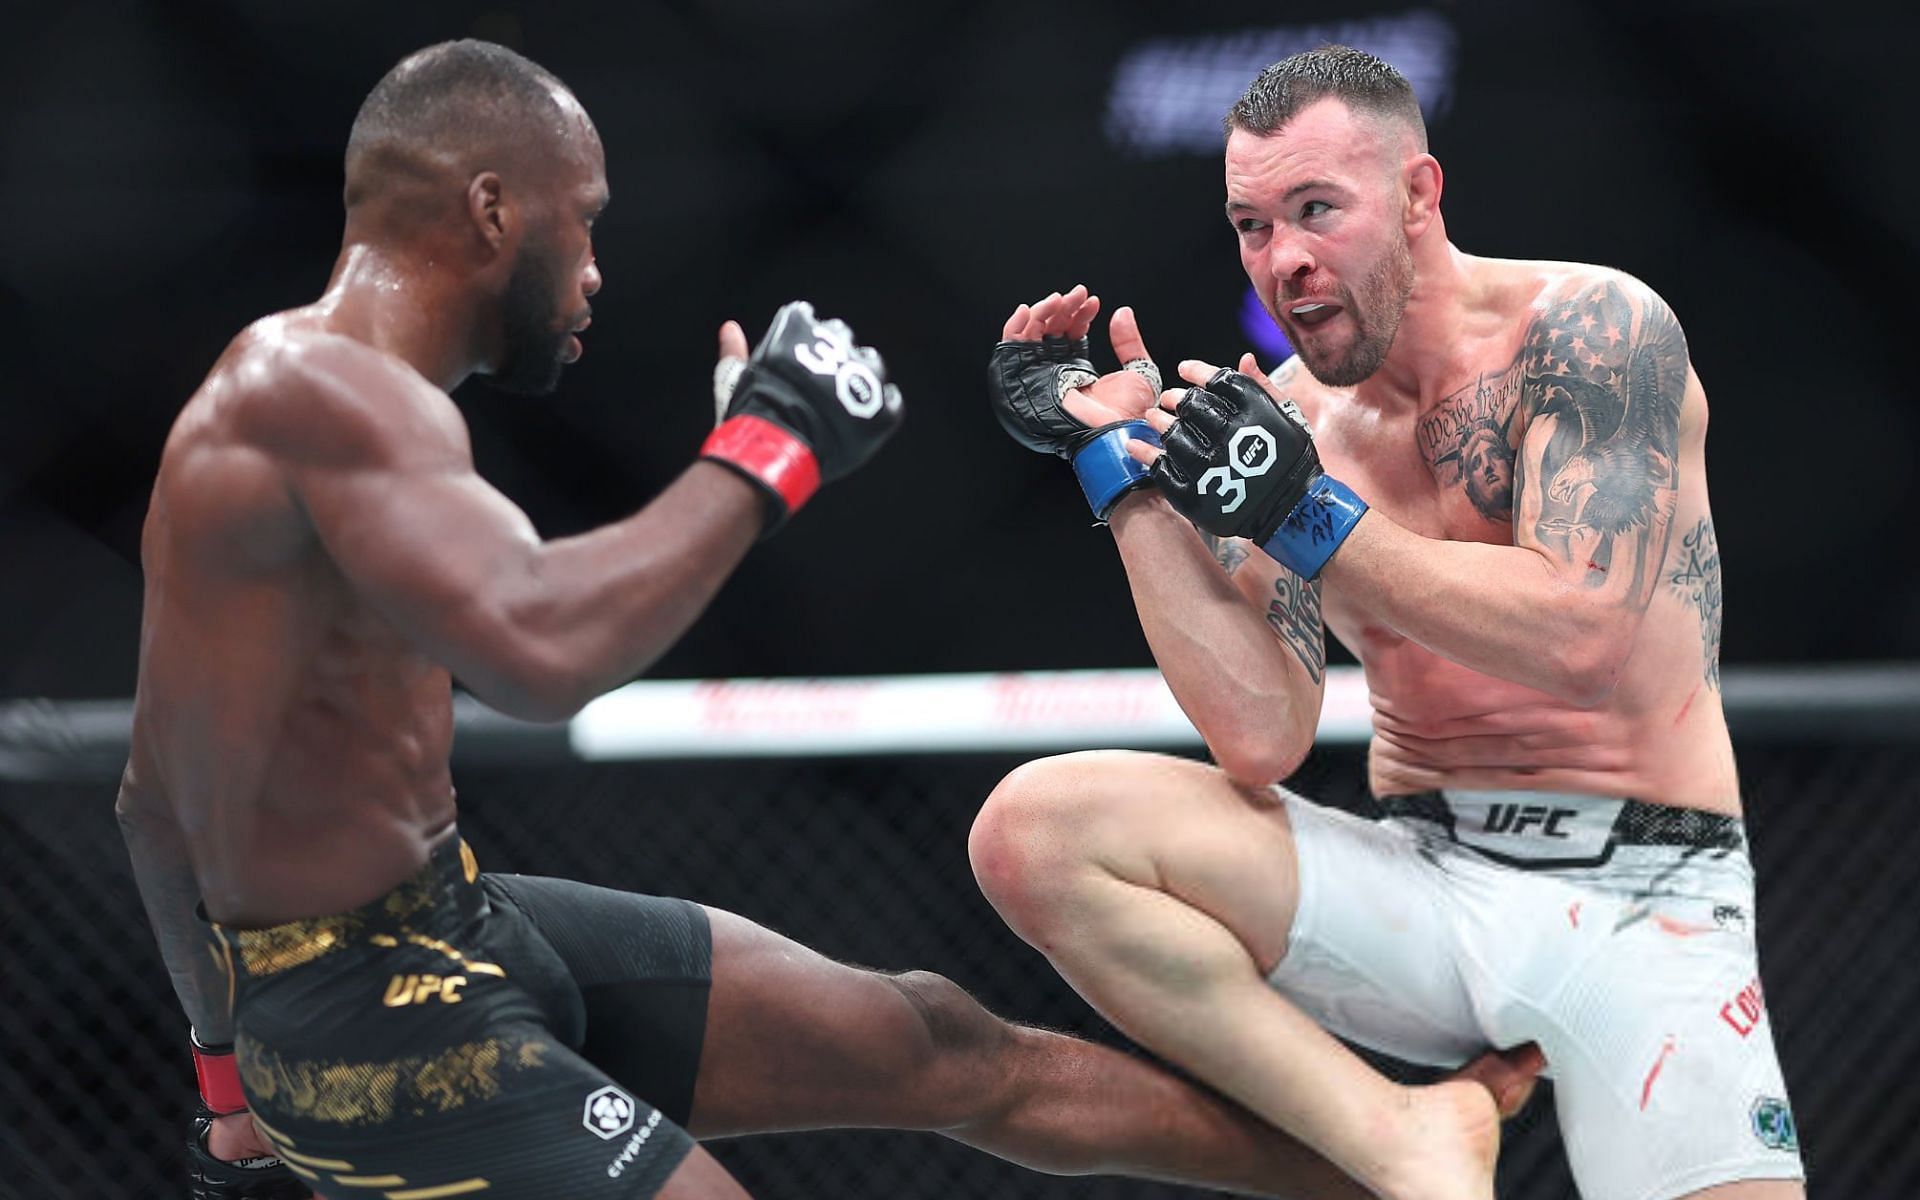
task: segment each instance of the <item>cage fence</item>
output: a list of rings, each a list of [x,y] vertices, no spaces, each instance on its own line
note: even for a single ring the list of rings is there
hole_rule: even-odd
[[[841,749],[812,753],[752,747],[752,731],[737,723],[730,736],[743,755],[586,759],[561,730],[521,726],[463,705],[457,767],[464,833],[485,869],[561,875],[608,886],[682,896],[747,916],[839,959],[887,969],[929,969],[950,976],[1003,1016],[1126,1046],[991,910],[972,879],[964,848],[970,822],[993,785],[1035,747],[851,754]],[[1815,1195],[1883,1200],[1920,1196],[1920,1025],[1920,943],[1910,897],[1920,882],[1920,746],[1912,694],[1886,693],[1863,721],[1848,714],[1874,680],[1810,674],[1796,682],[1731,675],[1728,686],[1759,888],[1759,935],[1770,1010]],[[184,1195],[181,1149],[193,1088],[180,1015],[141,909],[112,811],[112,773],[125,706],[0,705],[0,1199],[167,1197]],[[1116,1178],[1060,1179],[1028,1172],[931,1134],[851,1132],[762,1136],[715,1143],[712,1149],[756,1197],[875,1196],[907,1198],[1174,1197],[1204,1192]],[[1528,1200],[1574,1196],[1547,1094],[1507,1128],[1498,1195]],[[1328,736],[1289,785],[1318,801],[1365,810],[1364,746],[1351,736]],[[1015,712],[1030,727],[1091,718],[1056,705],[1051,718]],[[1171,745],[1136,726],[1132,742]],[[1419,1073],[1376,1059],[1403,1079]]]

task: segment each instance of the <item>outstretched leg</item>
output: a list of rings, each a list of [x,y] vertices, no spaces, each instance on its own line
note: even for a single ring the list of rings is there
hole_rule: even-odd
[[[1380,1195],[1490,1200],[1499,1120],[1487,1090],[1463,1078],[1424,1088],[1403,1088],[1379,1075],[1270,987],[1266,979],[1284,955],[1298,893],[1297,861],[1284,809],[1269,793],[1242,790],[1215,768],[1161,756],[1107,752],[1070,755],[1026,765],[1002,781],[976,821],[969,848],[983,890],[1016,932],[1048,957],[1080,994],[1129,1035],[1315,1147]]]
[[[1105,1046],[1003,1022],[948,979],[922,971],[892,976],[842,965],[729,913],[712,911],[712,988],[689,1128],[698,1137],[833,1127],[873,1127],[932,1130],[1034,1169],[1060,1174],[1116,1173],[1282,1196],[1361,1197],[1367,1194],[1320,1157],[1237,1106],[1152,1065]]]

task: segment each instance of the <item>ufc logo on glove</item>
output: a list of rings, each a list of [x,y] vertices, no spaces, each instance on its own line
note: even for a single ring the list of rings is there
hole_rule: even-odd
[[[1228,464],[1214,467],[1203,473],[1197,484],[1197,491],[1204,495],[1218,491],[1224,502],[1219,510],[1225,515],[1236,511],[1246,499],[1246,486],[1242,479],[1263,476],[1272,466],[1277,456],[1277,446],[1272,435],[1260,427],[1244,427],[1235,432],[1228,446]]]

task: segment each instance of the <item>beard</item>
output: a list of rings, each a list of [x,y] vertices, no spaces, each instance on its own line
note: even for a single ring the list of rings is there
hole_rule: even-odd
[[[502,303],[502,352],[490,378],[495,387],[514,394],[536,396],[549,394],[557,387],[562,371],[569,334],[554,309],[553,298],[558,292],[559,271],[556,257],[547,246],[530,240],[523,248],[509,279]]]
[[[1352,339],[1344,348],[1314,348],[1309,337],[1290,337],[1305,367],[1314,378],[1327,386],[1352,387],[1373,375],[1384,362],[1394,340],[1413,285],[1414,269],[1410,245],[1402,234],[1361,282],[1357,299],[1351,289],[1341,288],[1339,302],[1355,327]]]

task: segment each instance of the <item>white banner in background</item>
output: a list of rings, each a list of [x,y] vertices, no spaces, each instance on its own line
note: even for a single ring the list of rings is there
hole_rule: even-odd
[[[1156,670],[1106,670],[764,680],[639,681],[594,700],[568,726],[574,753],[589,760],[728,755],[766,756],[1050,750],[1105,747],[1156,748],[1198,747],[1200,739]],[[1330,669],[1319,733],[1320,740],[1352,743],[1366,740],[1371,728],[1364,685],[1356,669]]]

